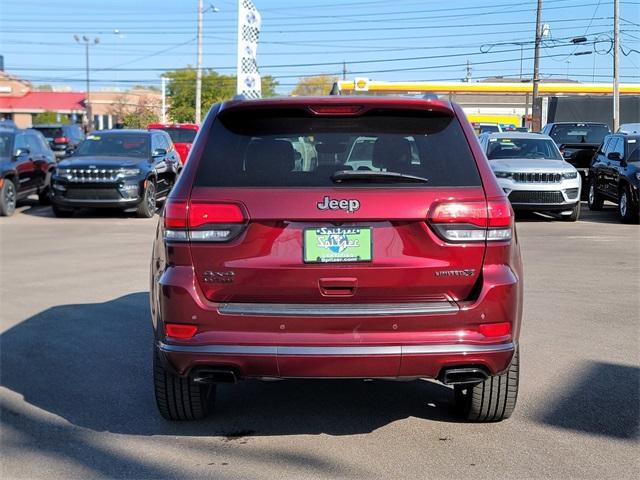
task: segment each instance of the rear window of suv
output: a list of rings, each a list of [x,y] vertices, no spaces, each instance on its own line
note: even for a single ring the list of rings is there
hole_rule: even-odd
[[[572,125],[562,124],[556,124],[549,134],[554,141],[558,144],[573,144],[577,143],[600,144],[606,135],[610,133],[609,129],[606,125],[590,124],[576,124]]]
[[[259,110],[240,109],[224,112],[217,117],[206,139],[206,143],[195,181],[197,187],[281,187],[336,186],[331,176],[338,171],[385,171],[426,178],[428,183],[377,180],[375,185],[424,187],[441,186],[481,186],[478,170],[461,126],[456,118],[439,113],[415,111],[371,111],[364,115],[353,117],[331,117],[315,116],[302,110]],[[360,182],[348,182],[350,188]],[[371,186],[369,182],[363,180],[362,185]]]

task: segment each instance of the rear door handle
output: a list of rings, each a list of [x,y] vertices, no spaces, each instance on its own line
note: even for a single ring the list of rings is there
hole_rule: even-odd
[[[321,278],[318,283],[320,291],[323,296],[353,296],[357,288],[357,279],[348,277],[338,277],[336,278]]]

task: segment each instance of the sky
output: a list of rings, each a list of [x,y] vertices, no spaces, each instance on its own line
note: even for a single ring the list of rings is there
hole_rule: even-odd
[[[262,29],[258,51],[258,62],[261,74],[275,76],[279,83],[278,93],[288,94],[302,76],[328,74],[342,77],[345,63],[347,78],[364,77],[376,80],[402,81],[459,80],[466,76],[469,61],[471,81],[497,75],[519,78],[521,61],[524,77],[530,77],[533,69],[533,47],[536,0],[463,0],[444,2],[440,0],[252,0],[262,15]],[[75,42],[74,35],[98,37],[100,42],[90,48],[92,89],[128,88],[138,84],[159,86],[162,71],[196,65],[196,0],[0,0],[0,50],[7,72],[36,83],[84,89],[85,67],[84,47]],[[541,78],[571,78],[585,82],[610,82],[612,77],[611,37],[613,30],[613,0],[543,0],[543,21],[548,26],[541,54]],[[224,73],[235,73],[237,2],[233,0],[204,0],[205,8],[212,6],[204,15],[203,42],[203,66]],[[621,82],[640,82],[640,0],[621,0]],[[570,38],[586,35],[588,42],[582,45],[571,45]]]

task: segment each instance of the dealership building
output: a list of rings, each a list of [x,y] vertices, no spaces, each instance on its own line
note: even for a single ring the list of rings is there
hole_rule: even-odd
[[[57,121],[87,124],[87,97],[86,92],[77,92],[66,89],[55,89],[45,91],[35,88],[30,82],[0,71],[0,118],[5,118],[13,120],[19,128],[26,128],[31,127],[35,116],[42,113],[51,112],[55,114]],[[157,111],[159,117],[161,109],[161,94],[154,90],[142,88],[135,88],[126,91],[108,90],[99,90],[91,92],[90,96],[93,124],[96,129],[112,128],[119,121],[122,114],[134,110],[141,102]]]

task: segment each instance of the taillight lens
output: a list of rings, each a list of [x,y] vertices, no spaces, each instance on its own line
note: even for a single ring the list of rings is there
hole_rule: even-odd
[[[246,223],[246,217],[240,206],[236,204],[218,203],[189,202],[168,200],[164,210],[165,239],[173,241],[223,242],[233,239],[243,230]]]
[[[59,144],[68,143],[68,139],[65,137],[57,137],[53,139],[53,141],[55,144]]]
[[[448,202],[438,204],[430,211],[428,221],[441,238],[449,242],[459,243],[489,241],[509,241],[512,237],[512,229],[513,217],[511,208],[507,199],[486,202],[482,201],[476,202]]]

